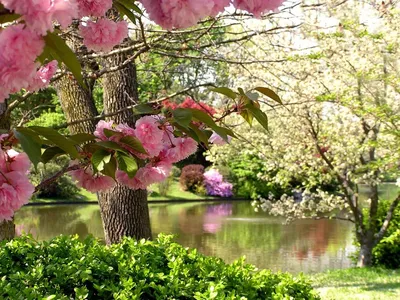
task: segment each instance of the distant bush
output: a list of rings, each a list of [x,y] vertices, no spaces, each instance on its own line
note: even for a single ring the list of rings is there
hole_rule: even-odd
[[[373,250],[373,264],[377,266],[382,266],[387,268],[396,269],[400,268],[400,207],[397,207],[393,215],[389,228],[384,237]],[[382,225],[385,218],[390,205],[392,201],[381,201],[379,205],[378,212],[378,228]]]
[[[233,196],[232,190],[233,186],[230,183],[223,180],[223,176],[220,174],[218,170],[215,169],[211,169],[204,173],[204,182],[206,190],[208,195],[213,196],[225,197],[229,197]]]
[[[181,169],[179,167],[175,166],[173,166],[171,172],[173,177],[175,178],[179,178],[181,174]]]
[[[74,197],[78,194],[79,190],[75,183],[73,181],[69,175],[63,175],[55,181],[43,187],[37,194],[37,198],[62,198],[63,200]],[[51,177],[58,172],[62,170],[62,166],[64,166],[68,161],[68,159],[63,157],[58,157],[54,162],[50,162],[45,165],[39,164],[36,170],[32,168],[29,176],[33,184],[37,185],[46,179]]]
[[[167,177],[164,181],[157,183],[157,185],[160,197],[161,196],[167,196],[171,187],[173,180],[172,176]]]
[[[315,299],[320,298],[303,277],[295,278],[288,274],[274,274],[267,270],[257,271],[254,266],[245,264],[243,259],[227,265],[220,259],[199,254],[196,250],[190,250],[172,242],[171,236],[160,236],[154,241],[136,241],[127,237],[119,244],[105,246],[90,236],[82,242],[76,237],[61,236],[47,242],[38,242],[29,237],[23,237],[0,243],[0,299],[179,299]]]
[[[198,186],[202,186],[204,182],[204,175],[203,177],[204,170],[204,166],[196,164],[191,164],[193,165],[188,165],[182,168],[182,171],[180,177],[180,183],[183,189],[188,191],[195,192],[198,187]]]
[[[392,269],[396,269],[400,268],[400,207],[398,207],[394,212],[391,222],[387,231],[382,240],[374,247],[373,252],[373,265]],[[379,229],[381,227],[386,217],[386,214],[392,201],[380,200],[378,210],[378,215],[377,224]],[[352,261],[357,262],[359,250],[358,249],[352,257]],[[370,212],[365,209],[363,214],[367,214]],[[360,247],[359,246],[358,242],[355,241],[356,246]]]

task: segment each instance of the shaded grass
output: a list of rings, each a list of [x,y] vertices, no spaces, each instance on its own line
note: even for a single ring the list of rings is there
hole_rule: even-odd
[[[148,199],[150,202],[156,200],[201,200],[205,199],[208,200],[217,199],[217,197],[207,196],[200,196],[190,192],[182,190],[178,181],[174,180],[171,184],[168,194],[166,196],[162,196],[158,193],[158,189],[157,185],[153,185],[148,189],[152,192],[149,195]],[[31,202],[40,203],[48,203],[61,201],[64,202],[72,202],[93,201],[97,201],[97,197],[96,194],[91,193],[83,189],[81,189],[78,195],[71,198],[42,198],[32,199]]]
[[[312,281],[314,286],[320,294],[322,299],[332,299],[337,300],[346,299],[361,299],[365,300],[374,299],[383,299],[387,300],[396,299],[400,299],[400,270],[389,270],[377,268],[354,268],[350,269],[328,271],[328,272],[309,275]]]

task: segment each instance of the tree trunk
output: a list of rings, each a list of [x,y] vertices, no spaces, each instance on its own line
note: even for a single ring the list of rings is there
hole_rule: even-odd
[[[67,121],[67,123],[83,119],[95,117],[98,113],[94,103],[91,90],[86,90],[79,85],[75,79],[65,76],[56,82],[57,93]],[[75,124],[69,125],[68,128],[71,133],[93,133],[97,122],[91,119],[90,121],[82,122]]]
[[[131,236],[138,239],[145,238],[151,238],[151,232],[150,221],[146,190],[133,190],[118,184],[115,188],[107,193],[101,193],[99,199],[106,241],[107,244],[116,243],[120,241],[123,236]],[[106,75],[103,80],[104,98],[104,110],[105,114],[115,112],[133,104],[138,100],[136,70],[136,66],[132,63],[120,70]],[[117,123],[124,123],[133,126],[135,122],[135,117],[131,109],[109,118]],[[126,59],[126,55],[119,55],[108,59],[106,63],[115,66],[121,63]]]
[[[374,245],[373,241],[365,240],[360,244],[360,250],[357,265],[357,267],[367,267],[372,266],[372,252]]]
[[[13,220],[11,221],[4,221],[0,222],[0,241],[3,240],[9,240],[15,237],[15,225]],[[9,130],[10,126],[9,117],[5,115],[5,112],[7,108],[7,102],[3,102],[5,103],[0,103],[0,128],[3,129]]]

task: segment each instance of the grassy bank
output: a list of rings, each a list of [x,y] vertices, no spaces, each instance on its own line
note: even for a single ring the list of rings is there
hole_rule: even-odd
[[[174,180],[171,184],[168,194],[164,196],[159,195],[157,186],[150,186],[150,191],[152,191],[148,197],[149,201],[162,200],[189,200],[216,199],[216,197],[206,196],[200,196],[190,192],[182,190],[178,181]],[[59,198],[55,199],[51,198],[45,198],[35,199],[31,201],[33,202],[44,203],[48,203],[60,201],[76,202],[89,201],[97,201],[96,193],[94,194],[82,189],[78,195],[71,199],[65,199]]]
[[[352,269],[328,271],[329,272],[315,274],[310,276],[314,286],[320,294],[322,299],[326,300],[330,299],[335,300],[355,299],[372,300],[383,299],[388,300],[400,299],[400,270],[389,270],[373,268],[367,269],[354,268]]]

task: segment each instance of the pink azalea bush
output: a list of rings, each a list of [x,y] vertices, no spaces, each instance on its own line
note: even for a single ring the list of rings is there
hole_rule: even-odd
[[[204,175],[204,182],[207,192],[207,194],[212,196],[229,197],[233,196],[232,188],[233,188],[232,184],[227,182],[223,181],[223,176],[217,171],[219,170],[211,169],[210,170],[205,172]]]
[[[24,153],[19,153],[12,149],[0,149],[0,222],[6,220],[11,220],[15,211],[19,209],[29,201],[34,191],[34,187],[30,182],[27,175],[30,167],[30,162],[28,156]],[[7,139],[7,137],[3,137],[3,141]]]

